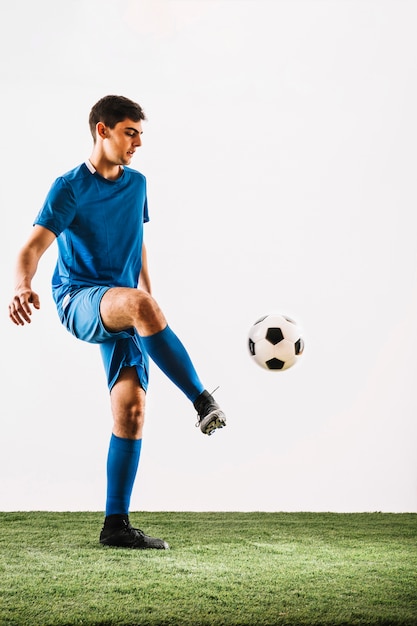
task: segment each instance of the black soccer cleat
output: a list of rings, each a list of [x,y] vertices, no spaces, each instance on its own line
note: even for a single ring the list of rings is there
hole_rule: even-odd
[[[200,428],[203,433],[211,436],[215,430],[226,426],[226,416],[212,396],[209,392],[205,390],[198,397],[194,403],[194,406],[198,414],[198,419],[196,426]]]
[[[104,525],[100,534],[100,543],[105,546],[126,548],[135,549],[157,549],[164,550],[169,549],[168,543],[161,539],[152,537],[147,535],[141,530],[132,527],[127,516],[118,516],[117,521],[106,518]]]

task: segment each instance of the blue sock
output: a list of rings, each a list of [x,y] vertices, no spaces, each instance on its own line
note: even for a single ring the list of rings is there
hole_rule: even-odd
[[[185,348],[179,339],[168,325],[166,328],[155,334],[140,338],[147,352],[152,359],[164,373],[168,376],[171,381],[178,386],[193,403],[204,389],[189,356]]]
[[[132,491],[138,467],[141,449],[142,439],[132,440],[118,437],[112,434],[108,453],[107,464],[107,485],[106,516],[117,514],[127,515],[129,511],[130,501]]]

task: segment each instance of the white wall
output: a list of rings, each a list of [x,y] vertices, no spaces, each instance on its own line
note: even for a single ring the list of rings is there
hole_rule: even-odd
[[[146,232],[154,291],[171,324],[186,344],[208,389],[221,385],[216,395],[228,414],[228,428],[207,439],[194,427],[195,413],[184,397],[154,368],[152,372],[143,455],[131,508],[153,510],[417,511],[415,351],[417,346],[416,249],[415,241],[417,68],[416,3],[408,0],[123,0],[14,1],[0,6],[1,138],[1,280],[2,394],[0,459],[0,509],[100,510],[104,507],[106,453],[111,427],[107,389],[98,349],[75,340],[60,326],[48,287],[56,249],[47,252],[34,284],[43,302],[28,328],[15,328],[6,316],[13,289],[14,259],[54,178],[87,158],[91,148],[87,121],[90,108],[102,95],[118,92],[140,102],[147,113],[143,147],[132,164],[147,175],[151,216]],[[266,373],[249,361],[246,343],[247,329],[261,315],[273,311],[287,313],[303,324],[306,346],[302,362],[287,373]]]

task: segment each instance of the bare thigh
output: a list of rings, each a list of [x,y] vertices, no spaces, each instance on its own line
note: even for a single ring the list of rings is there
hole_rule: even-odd
[[[112,332],[119,332],[130,328],[135,327],[140,335],[143,336],[154,334],[164,329],[167,324],[166,320],[159,306],[153,297],[148,293],[143,290],[131,288],[116,287],[108,289],[101,300],[100,311],[102,321],[106,329]]]
[[[140,385],[137,373],[135,367],[126,367],[121,370],[119,377],[112,389],[110,394],[112,411],[114,423],[113,432],[116,436],[129,439],[141,439],[144,421],[146,393]]]

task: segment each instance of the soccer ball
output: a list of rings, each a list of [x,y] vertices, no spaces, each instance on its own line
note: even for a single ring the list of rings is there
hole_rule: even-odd
[[[299,360],[304,348],[304,342],[301,336],[300,330],[297,325],[293,320],[286,316],[278,314],[270,314],[261,318],[254,323],[249,332],[248,345],[250,354],[255,362],[264,369],[279,371],[285,370],[291,367]]]

